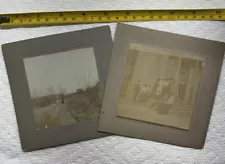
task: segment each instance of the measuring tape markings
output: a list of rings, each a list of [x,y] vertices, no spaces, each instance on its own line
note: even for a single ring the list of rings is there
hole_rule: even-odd
[[[81,11],[59,12],[52,12],[34,13],[12,14],[8,14],[0,15],[0,26],[21,26],[40,25],[63,24],[67,24],[90,23],[112,22],[116,22],[142,21],[178,20],[225,20],[225,9],[208,9],[204,10],[129,10],[125,11],[121,10],[115,11]]]

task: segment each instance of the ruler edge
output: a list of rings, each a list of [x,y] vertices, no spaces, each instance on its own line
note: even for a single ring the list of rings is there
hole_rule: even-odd
[[[32,15],[36,15],[40,14],[40,16],[46,14],[55,14],[72,13],[76,14],[85,13],[85,15],[83,16],[81,15],[80,17],[85,17],[86,14],[93,12],[99,13],[110,12],[123,12],[121,13],[128,12],[142,12],[142,11],[146,12],[150,11],[157,12],[173,12],[171,11],[177,12],[175,11],[184,12],[196,12],[195,15],[202,15],[197,13],[200,12],[208,12],[221,11],[222,14],[216,14],[216,13],[213,15],[225,15],[225,8],[209,8],[207,9],[141,9],[121,10],[91,10],[85,11],[79,10],[71,11],[73,10],[64,11],[60,11],[38,12],[34,12],[18,13],[0,14],[0,16],[9,17],[18,15],[19,16],[25,16],[30,14]],[[78,24],[99,23],[107,23],[126,22],[131,22],[150,21],[224,21],[225,19],[220,20],[212,19],[214,20],[206,19],[186,19],[188,20],[182,19],[169,19],[167,20],[163,19],[161,20],[140,20],[114,21],[96,21],[90,22],[86,21],[76,22],[63,22],[47,23],[43,22],[30,24],[11,24],[13,23],[5,24],[4,23],[0,24],[0,28],[5,28],[26,27],[30,27],[45,26],[64,25],[74,24]],[[175,14],[174,14],[175,16],[177,15]]]
[[[138,11],[136,12],[141,11],[191,11],[189,12],[198,11],[210,11],[223,10],[225,13],[225,8],[208,8],[206,9],[132,9],[116,10],[106,10],[108,9],[100,10],[87,10],[89,11],[83,10],[76,10],[60,11],[50,11],[44,12],[46,11],[34,12],[25,12],[11,13],[7,13],[1,14],[0,12],[0,16],[5,15],[18,15],[16,14],[20,15],[33,14],[37,14],[54,13],[64,13],[71,12],[71,13],[75,12],[79,13],[77,12],[124,12],[131,11],[133,12]]]
[[[161,12],[164,11],[162,12],[169,11],[167,12],[176,11],[186,11],[184,12],[191,11],[189,12],[198,11],[212,11],[221,10],[225,12],[225,8],[208,8],[206,9],[133,9],[125,10],[127,9],[123,10],[106,10],[108,9],[102,10],[87,10],[89,11],[83,10],[76,10],[60,11],[50,11],[44,12],[46,11],[34,12],[26,12],[22,13],[24,12],[12,13],[7,13],[1,14],[0,12],[0,16],[6,16],[15,15],[19,15],[36,14],[52,14],[56,13],[54,14],[67,13],[79,13],[80,11],[80,13],[84,12],[82,13],[95,12],[126,12],[130,11],[133,12],[137,11],[135,12],[146,11],[157,11]]]

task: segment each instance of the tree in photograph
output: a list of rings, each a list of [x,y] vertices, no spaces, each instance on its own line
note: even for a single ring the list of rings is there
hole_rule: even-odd
[[[60,99],[62,104],[64,104],[65,94],[66,92],[65,87],[64,89],[60,83],[59,85]]]
[[[55,90],[54,90],[53,86],[50,86],[47,90],[47,94],[50,95],[51,95],[55,94]]]

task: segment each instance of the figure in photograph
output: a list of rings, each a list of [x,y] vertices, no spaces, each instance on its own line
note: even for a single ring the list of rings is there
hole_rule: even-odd
[[[135,103],[137,100],[138,96],[140,93],[141,86],[140,85],[140,80],[139,80],[135,83],[134,87],[134,91],[133,102]]]
[[[145,103],[143,102],[147,102],[148,99],[150,94],[150,88],[152,87],[147,84],[144,84],[141,89],[141,90],[140,94],[138,98],[138,102]]]
[[[183,80],[179,83],[178,92],[178,99],[179,103],[183,103],[184,101],[185,94],[186,88],[186,84],[185,80]]]

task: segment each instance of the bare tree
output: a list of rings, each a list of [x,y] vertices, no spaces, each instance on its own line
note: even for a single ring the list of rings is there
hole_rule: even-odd
[[[58,88],[59,86],[60,97],[61,103],[64,104],[64,101],[66,92],[65,87],[64,89],[60,83],[59,85]]]
[[[55,94],[55,90],[54,90],[53,86],[51,86],[47,89],[47,93],[50,95],[51,95]]]

